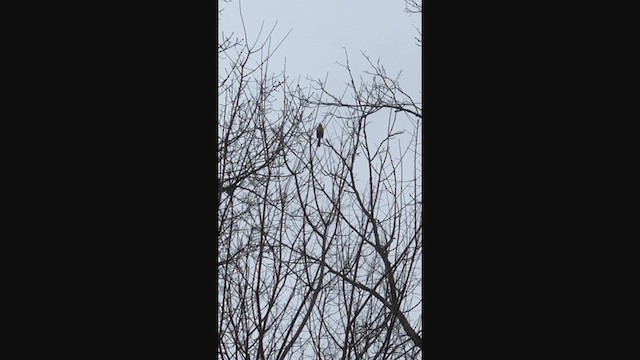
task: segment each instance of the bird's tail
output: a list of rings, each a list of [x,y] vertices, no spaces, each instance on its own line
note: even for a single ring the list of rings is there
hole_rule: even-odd
[[[318,138],[318,142],[317,146],[320,147],[321,145],[321,138]]]

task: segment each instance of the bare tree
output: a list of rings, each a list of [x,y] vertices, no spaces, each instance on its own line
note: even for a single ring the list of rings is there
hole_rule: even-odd
[[[306,86],[291,81],[284,73],[269,73],[269,61],[279,44],[272,44],[272,28],[261,40],[249,41],[246,29],[240,40],[224,34],[219,41],[220,73],[218,83],[220,105],[218,124],[218,355],[223,359],[416,359],[422,354],[421,292],[422,211],[421,192],[421,105],[402,89],[398,76],[389,76],[383,65],[364,55],[370,67],[356,82],[347,55],[344,69],[350,80],[345,91],[338,96],[327,89],[326,81],[317,80]],[[317,148],[315,134],[318,123],[324,126],[323,147]]]
[[[220,69],[218,84],[219,102],[218,127],[218,280],[218,354],[223,358],[283,358],[295,352],[281,340],[297,336],[302,309],[312,292],[307,277],[313,275],[302,264],[305,259],[290,252],[286,247],[306,236],[302,230],[289,226],[296,223],[298,216],[293,199],[287,189],[288,174],[283,173],[285,159],[299,141],[308,137],[303,125],[310,120],[304,116],[304,106],[286,94],[299,90],[286,77],[284,72],[277,75],[269,72],[269,61],[279,44],[271,44],[272,30],[261,38],[262,29],[252,43],[245,29],[242,38],[234,40],[232,35],[222,35],[218,46]],[[315,274],[316,279],[324,276]]]
[[[314,153],[309,155],[309,160],[308,179],[295,182],[304,218],[323,241],[320,247],[301,249],[303,255],[325,269],[327,284],[322,303],[316,310],[318,319],[327,326],[323,335],[317,326],[313,327],[318,345],[316,356],[333,358],[333,354],[340,353],[342,358],[413,358],[419,355],[422,347],[421,324],[418,309],[421,305],[420,288],[422,236],[421,174],[419,161],[421,148],[419,135],[422,112],[421,106],[402,90],[397,80],[389,77],[382,66],[368,61],[373,70],[364,73],[370,77],[357,83],[352,74],[348,59],[344,66],[350,80],[347,91],[340,96],[331,94],[320,79],[314,85],[318,92],[309,101],[324,117],[326,122],[339,124],[336,132],[340,137],[326,143],[330,150],[313,168]],[[387,114],[384,135],[378,130],[377,139],[371,135],[372,118],[377,117],[375,121],[385,121],[381,114]],[[352,99],[345,100],[348,93]],[[295,175],[297,179],[306,175]]]

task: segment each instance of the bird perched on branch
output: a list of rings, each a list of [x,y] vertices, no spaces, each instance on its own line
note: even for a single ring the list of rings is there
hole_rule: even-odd
[[[317,132],[318,142],[317,146],[320,147],[321,143],[321,139],[323,138],[324,130],[321,124],[319,124],[317,128]]]

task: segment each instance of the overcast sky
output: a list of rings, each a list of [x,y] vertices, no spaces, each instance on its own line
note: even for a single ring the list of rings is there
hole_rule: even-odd
[[[259,39],[261,43],[272,28],[276,26],[272,36],[272,48],[289,34],[269,62],[269,73],[280,74],[286,64],[286,75],[292,82],[299,78],[301,87],[305,88],[309,83],[306,78],[327,80],[327,87],[333,94],[341,94],[345,88],[344,83],[348,81],[348,73],[337,62],[344,63],[346,48],[353,74],[357,78],[364,70],[372,70],[360,52],[365,52],[374,63],[379,59],[389,77],[395,78],[401,70],[400,86],[416,103],[421,103],[422,64],[420,47],[416,45],[417,28],[422,29],[420,14],[410,14],[405,11],[405,0],[234,0],[230,2],[219,0],[219,8],[223,9],[219,24],[219,33],[223,30],[226,37],[234,32],[234,37],[245,38],[241,19],[245,19],[246,35],[251,43],[257,40],[262,25],[263,29]],[[370,128],[370,140],[376,144],[384,138],[389,120],[389,111],[381,111],[369,117],[377,126]],[[341,126],[334,121],[325,121],[325,136],[329,141],[340,138]],[[407,130],[406,138],[413,129],[406,121],[406,128],[401,122],[397,130]],[[316,124],[309,123],[309,133],[313,134]],[[396,140],[405,144],[410,141],[399,136]],[[404,171],[412,171],[409,166]],[[321,150],[318,155],[325,156]]]
[[[262,24],[264,29],[260,40],[264,40],[269,30],[277,23],[273,36],[273,47],[290,31],[289,35],[269,62],[269,73],[280,74],[284,67],[286,57],[286,74],[292,82],[299,78],[302,87],[309,84],[305,77],[324,80],[328,73],[328,88],[339,95],[344,89],[344,82],[348,80],[348,74],[336,62],[344,63],[346,47],[353,74],[357,76],[370,68],[360,51],[364,51],[374,62],[379,59],[390,77],[394,79],[401,70],[400,87],[421,105],[422,65],[421,48],[416,45],[417,28],[422,29],[420,14],[411,15],[405,11],[405,0],[234,0],[230,2],[219,0],[219,8],[224,10],[219,18],[219,37],[222,30],[227,36],[234,32],[237,38],[245,38],[240,15],[241,10],[250,44],[256,40]],[[377,143],[385,135],[390,111],[380,111],[372,121],[371,133],[379,133],[380,138],[372,140]],[[338,120],[324,122],[327,140],[340,139]],[[421,158],[419,154],[416,162],[408,162],[402,171],[410,178],[417,172],[421,175]],[[332,154],[322,146],[316,153],[322,164]],[[411,139],[408,133],[397,137],[398,147],[407,145]],[[409,120],[404,125],[401,113],[398,128],[406,127],[409,133],[414,130]],[[420,318],[421,311],[419,307],[408,315],[412,322]],[[356,164],[356,168],[362,167],[362,175],[367,173],[366,164]],[[315,122],[308,125],[309,134],[314,134]],[[415,290],[417,297],[421,298],[421,288]],[[420,300],[413,299],[413,305]]]
[[[421,104],[422,67],[421,48],[416,45],[417,28],[422,29],[420,14],[410,14],[405,11],[405,0],[235,0],[229,1],[219,0],[219,9],[223,10],[219,18],[219,37],[222,30],[227,37],[234,32],[234,38],[245,38],[241,17],[244,21],[249,42],[263,41],[270,30],[276,26],[272,36],[272,48],[289,34],[269,62],[269,73],[280,74],[284,68],[286,58],[286,75],[292,82],[299,78],[301,87],[305,88],[309,83],[306,78],[327,80],[327,87],[333,94],[341,94],[345,88],[344,83],[348,81],[348,73],[337,62],[344,63],[346,49],[354,77],[359,76],[364,70],[372,70],[360,52],[365,52],[374,62],[379,59],[384,66],[389,77],[394,78],[401,71],[400,86],[416,102]],[[378,144],[386,134],[390,111],[380,111],[369,118],[375,125],[369,130],[370,140]],[[396,141],[405,146],[410,140],[410,135],[414,130],[402,113],[396,130],[406,130],[405,134],[397,137]],[[342,126],[333,120],[324,121],[326,139],[330,141],[339,139]],[[315,122],[307,124],[310,136],[314,136]],[[407,165],[404,169],[407,176],[413,175],[413,167]],[[317,155],[322,157],[329,155],[320,149]],[[418,139],[421,144],[421,131]],[[262,26],[262,35],[258,38]]]
[[[229,3],[219,0],[220,8],[224,10],[221,17],[220,26],[225,34],[233,32],[239,35],[243,33],[240,18],[240,6],[249,39],[255,40],[263,21],[266,32],[277,23],[273,38],[279,42],[291,29],[290,34],[278,50],[270,64],[271,71],[277,72],[283,68],[286,57],[287,75],[293,78],[310,76],[315,79],[324,78],[329,71],[329,84],[340,84],[344,79],[344,71],[336,65],[336,61],[344,62],[344,46],[347,50],[354,72],[359,73],[367,67],[360,53],[362,50],[375,61],[379,58],[384,65],[389,75],[395,75],[402,69],[401,85],[416,101],[420,101],[421,79],[421,48],[416,46],[414,37],[418,35],[415,27],[421,28],[421,17],[417,15],[410,15],[404,11],[404,0],[248,0],[234,0]]]

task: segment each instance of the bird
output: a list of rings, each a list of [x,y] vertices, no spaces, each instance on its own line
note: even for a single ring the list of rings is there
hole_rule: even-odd
[[[317,132],[318,142],[317,146],[320,147],[321,143],[321,139],[323,138],[324,130],[321,124],[319,124],[317,128]]]

